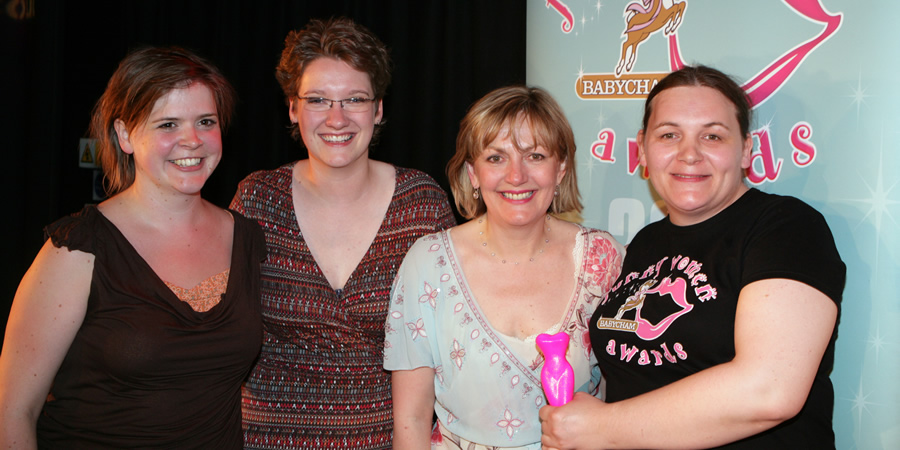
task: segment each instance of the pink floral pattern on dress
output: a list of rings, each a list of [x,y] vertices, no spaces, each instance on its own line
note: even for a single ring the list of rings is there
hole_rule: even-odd
[[[393,357],[391,352],[404,351],[416,357],[414,365],[431,364],[435,372],[436,397],[442,401],[437,411],[442,425],[461,430],[477,427],[479,433],[488,433],[495,439],[506,435],[513,446],[539,439],[541,430],[536,411],[546,403],[540,387],[539,372],[544,359],[539,352],[532,353],[509,347],[484,318],[469,288],[465,283],[446,231],[429,238],[426,244],[411,251],[411,279],[403,280],[405,273],[400,270],[393,300],[404,297],[404,287],[414,299],[399,304],[386,318],[395,325],[388,329],[387,340],[407,342],[386,351],[386,361]],[[566,331],[571,337],[569,358],[582,369],[579,386],[594,393],[598,386],[585,371],[593,362],[587,324],[594,308],[619,275],[623,249],[605,233],[585,228],[577,238],[575,257],[579,259],[574,276],[579,283],[559,324],[560,331]],[[455,435],[445,427],[435,436],[439,449],[466,449],[472,443]],[[474,398],[490,402],[492,408],[472,410],[467,404],[477,405],[478,401],[461,400]],[[429,319],[427,327],[419,319],[423,317]],[[476,448],[487,449],[491,446],[480,445]],[[495,378],[494,384],[485,382]]]
[[[601,236],[595,236],[593,240],[589,254],[585,255],[586,265],[586,286],[589,292],[604,300],[613,282],[618,278],[621,268],[623,255],[618,252],[613,243]]]
[[[574,320],[568,324],[565,330],[570,335],[571,339],[581,343],[581,345],[585,358],[589,359],[592,354],[592,347],[590,339],[588,324],[590,320],[592,313],[586,311],[584,305],[580,305],[576,311]]]
[[[495,424],[501,428],[505,428],[505,432],[509,438],[512,438],[515,433],[516,429],[521,426],[524,422],[518,418],[514,418],[508,408],[504,410],[503,418]]]
[[[428,302],[434,309],[436,306],[435,300],[439,294],[440,290],[432,287],[428,282],[424,282],[423,291],[424,289],[424,294],[420,296],[418,302],[422,303]]]
[[[415,323],[411,322],[406,323],[407,328],[411,331],[411,337],[414,342],[416,338],[420,337],[427,338],[427,334],[424,327],[424,322],[422,318],[419,318]]]
[[[432,431],[431,440],[432,447],[433,446],[438,445],[443,443],[443,439],[440,428],[438,427],[434,427]]]
[[[450,357],[456,364],[460,370],[462,365],[462,360],[466,353],[465,348],[464,349],[455,338],[452,345],[453,350],[450,353]]]

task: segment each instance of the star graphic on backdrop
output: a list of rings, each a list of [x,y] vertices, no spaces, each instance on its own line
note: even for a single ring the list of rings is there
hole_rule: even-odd
[[[897,184],[897,181],[885,188],[885,179],[883,167],[884,142],[883,129],[879,149],[878,173],[875,179],[875,186],[871,187],[868,180],[872,177],[867,177],[859,174],[863,184],[870,193],[869,198],[853,199],[837,199],[837,201],[848,203],[859,203],[868,204],[869,208],[864,215],[857,226],[860,225],[868,219],[872,222],[875,228],[875,256],[874,273],[878,273],[879,261],[878,254],[879,254],[881,235],[883,231],[886,231],[885,217],[889,218],[894,225],[898,225],[891,213],[888,206],[900,204],[900,201],[889,198],[890,193]]]
[[[593,169],[597,161],[589,149],[588,151],[587,157],[583,159],[581,163],[579,163],[579,173],[581,174],[580,178],[587,181],[586,191],[590,192],[592,188],[592,175]],[[597,116],[598,129],[602,129],[606,118],[603,112],[602,103],[599,108],[600,110]]]
[[[856,104],[857,125],[859,122],[860,109],[866,98],[871,96],[866,94],[866,88],[862,86],[861,81],[861,71],[860,71],[856,88],[851,88],[853,94],[846,96],[851,98],[851,104]]]
[[[587,21],[587,19],[583,11],[582,18],[581,17],[582,32],[584,29],[584,27]]]
[[[600,0],[597,0],[595,7],[598,17],[599,17],[602,6],[602,4]]]
[[[880,350],[884,347],[885,341],[880,332],[880,325],[878,325],[874,335],[870,334],[867,343],[874,349],[875,353],[875,364],[877,369],[879,360]]]
[[[601,109],[598,115],[597,116],[597,123],[599,128],[602,129],[605,122],[605,116],[603,113],[602,109],[602,105],[601,104]]]
[[[592,188],[593,174],[593,169],[596,163],[595,157],[588,149],[587,156],[578,163],[579,182],[579,186],[582,190],[582,192],[591,192]],[[585,218],[585,222],[584,225],[589,227],[602,228],[599,222],[592,221]]]
[[[583,61],[584,60],[580,61],[580,65],[578,70],[576,74],[577,80],[582,80],[580,79],[584,76]]]
[[[857,427],[861,427],[862,417],[864,412],[870,413],[869,408],[870,405],[875,405],[875,403],[868,401],[868,398],[871,393],[863,394],[862,380],[860,379],[858,391],[854,394],[854,398],[850,400],[852,404],[851,411],[856,410],[857,414]]]
[[[774,115],[769,118],[765,124],[754,130],[751,130],[751,136],[756,134],[763,135],[768,134],[771,130],[771,126],[774,120]],[[754,154],[761,153],[759,148],[755,143],[751,149],[751,152]]]
[[[578,165],[584,169],[580,169],[580,173],[586,178],[588,186],[587,187],[587,192],[590,192],[592,185],[592,173],[595,162],[595,159],[592,154],[588,154],[587,158],[584,158],[582,162]]]
[[[767,120],[768,121],[756,130],[756,131],[768,133],[771,129],[772,124],[774,121],[774,114]]]

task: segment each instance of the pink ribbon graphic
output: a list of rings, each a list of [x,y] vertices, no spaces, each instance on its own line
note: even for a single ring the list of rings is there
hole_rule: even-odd
[[[749,96],[752,108],[761,105],[785,84],[800,64],[813,50],[819,46],[839,29],[842,21],[842,13],[831,14],[825,10],[820,0],[782,0],[790,7],[801,16],[814,22],[825,24],[825,29],[819,35],[787,52],[768,66],[742,86]],[[676,34],[671,34],[669,38],[670,70],[675,71],[684,66],[679,47]]]
[[[547,0],[545,7],[553,7],[564,19],[561,25],[561,28],[564,33],[570,33],[574,27],[574,16],[568,6],[558,0]]]

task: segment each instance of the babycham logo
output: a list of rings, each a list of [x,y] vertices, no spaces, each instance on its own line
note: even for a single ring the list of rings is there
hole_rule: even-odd
[[[615,73],[617,77],[621,75],[623,71],[631,72],[638,54],[638,46],[656,32],[663,30],[665,35],[671,35],[676,31],[683,18],[687,5],[687,1],[676,2],[659,0],[642,0],[642,2],[633,2],[626,7],[625,16],[627,27],[624,32],[625,40],[622,47],[620,59],[616,67]]]
[[[626,6],[626,38],[615,74],[584,74],[576,80],[576,92],[581,99],[630,99],[645,98],[650,89],[668,73],[629,73],[637,57],[638,45],[655,32],[662,30],[668,39],[669,67],[672,71],[680,69],[684,65],[676,28],[681,24],[688,1],[667,4],[656,0],[643,0]],[[825,25],[819,34],[787,51],[766,65],[742,86],[750,101],[751,107],[756,108],[774,96],[793,76],[806,58],[839,30],[842,22],[842,13],[829,13],[822,4],[822,0],[782,0],[794,13],[810,22]],[[778,157],[769,125],[750,131],[755,143],[751,159],[751,166],[747,171],[747,180],[754,185],[777,181],[783,168],[783,159]],[[798,168],[808,167],[815,160],[817,149],[812,139],[814,126],[806,121],[799,121],[790,127],[789,140],[791,147],[790,161]],[[590,147],[591,155],[598,161],[611,164],[617,162],[614,153],[617,132],[607,127],[598,132]],[[627,139],[627,172],[634,175],[639,167],[636,140]],[[641,174],[645,179],[648,175],[645,168]]]
[[[656,280],[652,279],[644,282],[633,295],[629,296],[613,318],[606,318],[600,317],[596,323],[596,328],[632,332],[643,340],[648,341],[661,337],[672,324],[680,317],[691,312],[694,307],[687,299],[688,283],[682,278],[677,278],[673,280],[667,277],[654,287]],[[642,310],[647,299],[652,299],[657,305],[661,302],[671,302],[679,308],[674,312],[654,323],[642,316]],[[623,316],[630,311],[634,315],[634,319],[628,319]],[[700,301],[706,301],[702,297]],[[695,287],[694,291],[700,289]]]
[[[577,80],[576,89],[578,96],[583,99],[627,99],[646,98],[650,91],[668,73],[645,73],[643,74],[629,74],[618,77],[608,74],[585,74]]]
[[[576,94],[583,99],[645,99],[650,91],[669,72],[645,73],[631,73],[637,57],[639,45],[652,35],[661,31],[666,35],[674,35],[683,18],[687,5],[686,0],[674,3],[670,0],[643,0],[630,3],[625,9],[624,14],[626,25],[620,58],[614,73],[585,74],[576,79]]]

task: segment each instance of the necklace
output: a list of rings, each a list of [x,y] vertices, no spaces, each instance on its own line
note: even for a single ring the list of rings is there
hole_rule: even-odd
[[[479,234],[482,240],[482,247],[486,248],[489,252],[491,257],[497,257],[496,253],[489,248],[484,235],[484,230],[480,230]],[[543,253],[546,246],[549,242],[549,238],[544,238],[544,244],[538,251],[534,256],[530,257],[528,262],[533,262],[537,256]],[[551,217],[548,213],[545,219],[546,225],[545,232],[548,233],[551,231],[549,224]],[[507,263],[506,259],[500,256],[500,261],[503,265]],[[484,220],[484,216],[478,219],[478,223],[482,224]],[[519,265],[519,261],[512,261],[513,265]]]

